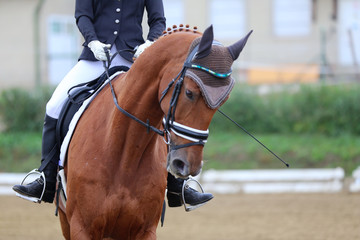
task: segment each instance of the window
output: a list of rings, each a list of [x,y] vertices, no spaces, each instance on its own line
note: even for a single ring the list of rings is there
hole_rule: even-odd
[[[273,0],[273,28],[275,36],[286,37],[291,37],[304,36],[309,35],[311,31],[312,7],[311,0]]]
[[[237,39],[242,37],[246,32],[246,18],[245,5],[244,0],[211,0],[210,5],[210,24],[213,24],[215,29],[216,35],[215,37],[219,39]]]
[[[62,15],[51,15],[48,19],[48,45],[47,43],[48,51],[48,69],[49,79],[50,83],[55,84],[59,83],[69,70],[77,63],[77,59],[79,55],[79,51],[80,45],[78,36],[78,31],[74,20],[72,16]]]
[[[185,24],[184,21],[184,5],[182,0],[167,0],[163,1],[167,27],[173,27],[171,26],[176,25],[178,26],[181,24]]]
[[[340,63],[346,65],[354,65],[360,62],[360,1],[356,0],[345,0],[339,2],[339,29],[338,27],[339,32],[338,36],[339,38],[338,45],[339,43],[338,54],[339,52]]]

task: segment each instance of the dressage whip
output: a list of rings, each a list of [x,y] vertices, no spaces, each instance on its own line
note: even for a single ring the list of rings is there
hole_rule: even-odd
[[[164,136],[165,132],[160,130],[155,127],[151,126],[148,120],[146,123],[137,118],[120,107],[117,101],[116,95],[110,80],[109,83],[115,104],[118,109],[127,116],[134,120],[143,125],[147,128],[148,132],[151,130],[160,135]],[[218,112],[219,112],[233,123],[256,141],[274,156],[288,167],[289,167],[289,164],[283,160],[276,154],[267,147],[254,136],[250,133],[243,127],[232,119],[218,108]],[[108,71],[112,61],[118,52],[111,56],[108,48],[104,48],[108,60],[103,62],[103,63],[107,77],[110,78]],[[160,101],[161,102],[165,95],[174,83],[177,78],[183,79],[185,74],[186,67],[184,63],[184,68],[180,72],[172,81],[165,90],[162,94]],[[174,115],[176,106],[177,98],[171,100],[171,104],[169,111],[169,115]],[[204,144],[202,140],[197,143],[193,143],[189,144],[181,145],[181,148],[199,144],[203,145]],[[178,88],[182,88],[181,87],[182,80],[176,84]],[[125,51],[129,51],[133,52],[135,50],[122,50]],[[179,94],[180,89],[177,89],[177,94]],[[172,95],[176,95],[176,91],[174,91]],[[189,55],[188,57],[185,64],[189,58]],[[169,117],[167,121],[169,121]]]
[[[289,164],[283,160],[276,154],[267,147],[254,136],[243,127],[232,119],[227,115],[219,109],[218,110],[219,114],[220,113],[232,122],[238,127],[242,129],[242,130],[256,141],[267,150],[274,156],[279,160],[287,166],[285,167],[289,167]]]

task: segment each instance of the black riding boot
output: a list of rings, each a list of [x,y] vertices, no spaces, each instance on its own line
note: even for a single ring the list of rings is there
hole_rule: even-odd
[[[184,180],[182,179],[176,179],[172,174],[168,173],[167,182],[167,195],[168,203],[169,207],[177,207],[182,206],[183,202],[183,199],[181,194],[182,192],[182,188]],[[213,198],[213,195],[210,193],[201,193],[189,187],[190,188],[185,188],[184,193],[185,203],[194,206],[201,204],[203,204],[207,202]]]
[[[58,164],[60,152],[56,137],[56,131],[57,119],[52,118],[46,114],[45,116],[43,129],[42,144],[42,154],[41,165],[38,170],[44,173],[46,180],[46,186],[42,201],[52,203],[54,199],[56,187],[56,180]],[[15,185],[13,188],[14,191],[22,195],[29,197],[40,198],[43,190],[44,184],[44,179],[41,177],[26,185]]]

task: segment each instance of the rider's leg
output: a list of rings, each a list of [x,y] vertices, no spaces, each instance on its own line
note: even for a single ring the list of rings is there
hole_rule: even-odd
[[[68,91],[72,86],[93,80],[99,76],[104,72],[103,63],[98,61],[92,61],[80,60],[69,72],[60,83],[55,90],[46,107],[46,113],[43,131],[42,146],[42,157],[41,164],[39,171],[44,173],[46,182],[46,189],[42,200],[46,202],[53,202],[55,191],[56,179],[60,150],[56,140],[56,124],[61,110],[66,100]],[[26,185],[16,185],[12,188],[20,194],[30,197],[40,198],[44,187],[44,179],[39,178],[32,182]],[[112,62],[112,66],[124,65],[130,67],[131,63],[121,57],[122,56],[117,55]],[[116,50],[114,46],[112,49],[112,54]]]
[[[42,152],[41,167],[40,165],[39,171],[44,173],[46,181],[46,186],[44,194],[42,200],[46,202],[53,202],[54,197],[55,193],[56,181],[57,169],[59,157],[59,148],[57,144],[55,131],[57,122],[57,119],[52,118],[46,114],[44,121],[43,131]],[[22,195],[36,198],[40,198],[43,190],[44,184],[44,179],[41,177],[30,183],[26,185],[15,185],[12,189]]]
[[[46,182],[46,187],[43,198],[42,200],[46,202],[53,202],[55,191],[56,179],[59,157],[60,151],[60,147],[57,142],[56,135],[56,127],[58,118],[61,110],[66,100],[68,91],[72,86],[92,80],[99,76],[104,70],[101,62],[79,61],[64,78],[57,87],[54,92],[46,107],[46,114],[44,122],[42,140],[42,154],[41,165],[38,170],[44,173]],[[35,198],[40,198],[44,187],[44,178],[39,178],[34,181],[26,185],[15,185],[12,189],[22,195]]]
[[[176,179],[172,174],[168,173],[167,182],[167,195],[168,203],[169,207],[178,207],[182,205],[183,204],[182,199],[182,189],[184,180],[182,179]],[[213,195],[210,193],[202,193],[198,192],[192,188],[188,187],[190,188],[185,188],[184,193],[185,203],[194,206],[201,204],[203,204],[207,202],[213,198]]]
[[[47,104],[46,109],[46,113],[50,116],[57,119],[68,96],[68,92],[73,86],[93,80],[100,76],[104,71],[103,62],[99,61],[94,61],[80,60],[69,72],[59,84],[55,90],[51,98]],[[118,66],[124,66],[131,67],[131,63],[119,55],[117,55],[112,61],[111,67]],[[114,54],[117,49],[113,46],[110,53]]]
[[[53,202],[55,191],[56,179],[60,150],[56,140],[56,126],[58,117],[67,98],[68,90],[72,87],[78,84],[90,81],[101,75],[104,71],[103,63],[99,61],[92,61],[80,60],[69,72],[60,83],[55,90],[46,107],[46,113],[43,131],[42,146],[42,157],[41,164],[39,171],[44,173],[46,182],[46,189],[42,200],[46,202]],[[40,198],[43,190],[44,183],[44,179],[40,178],[26,185],[15,185],[12,189],[20,194],[30,197]],[[130,67],[131,63],[118,55],[113,59],[112,66],[124,65]],[[111,50],[113,54],[116,50],[114,46]]]

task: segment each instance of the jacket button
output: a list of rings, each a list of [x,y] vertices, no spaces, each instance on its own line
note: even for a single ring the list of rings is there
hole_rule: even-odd
[[[118,18],[117,20],[116,18],[115,23],[119,23],[120,22]]]
[[[117,35],[118,33],[118,31],[114,31],[114,35]]]
[[[122,9],[118,8],[117,7],[116,12],[120,12],[121,10]]]

